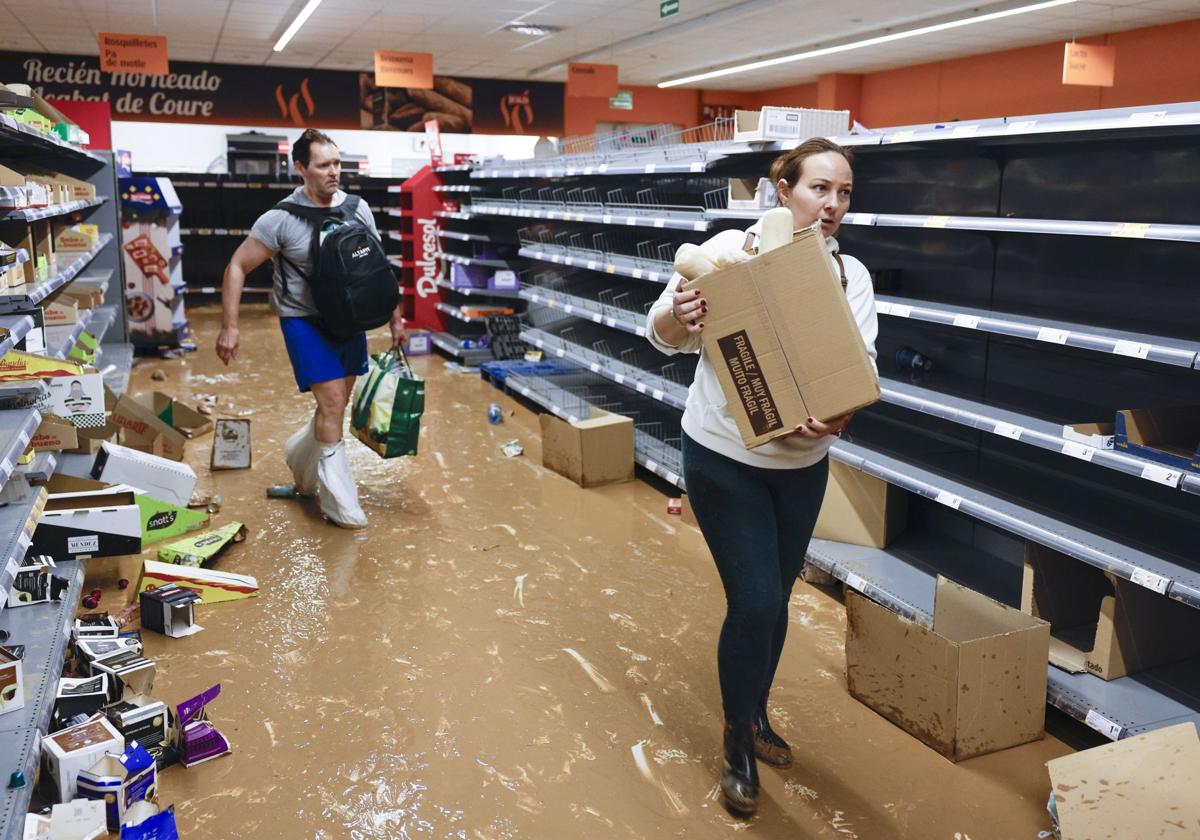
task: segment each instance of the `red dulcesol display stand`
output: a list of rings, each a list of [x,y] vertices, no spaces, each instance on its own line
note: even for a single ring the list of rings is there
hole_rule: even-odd
[[[438,229],[436,212],[445,209],[446,205],[441,195],[432,188],[442,182],[431,166],[425,166],[402,184],[400,191],[400,230],[404,247],[397,263],[405,304],[405,317],[409,323],[419,328],[439,332],[445,329],[441,314],[434,306],[442,300],[441,291],[436,282],[440,272]]]

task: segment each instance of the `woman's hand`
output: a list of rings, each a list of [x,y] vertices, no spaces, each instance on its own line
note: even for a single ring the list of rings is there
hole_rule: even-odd
[[[799,426],[791,434],[800,437],[810,439],[817,439],[829,435],[840,437],[854,415],[854,411],[825,423],[809,417],[805,424]]]
[[[701,291],[696,289],[685,292],[676,292],[673,297],[671,313],[676,322],[690,334],[699,333],[703,327],[702,319],[707,312],[707,301],[701,297]]]

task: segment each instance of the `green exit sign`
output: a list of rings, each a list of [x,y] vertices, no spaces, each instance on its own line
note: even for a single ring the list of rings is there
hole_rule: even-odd
[[[660,19],[666,18],[678,14],[680,4],[680,0],[659,0]]]

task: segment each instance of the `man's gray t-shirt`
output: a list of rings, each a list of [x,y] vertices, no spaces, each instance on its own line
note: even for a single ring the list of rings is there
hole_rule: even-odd
[[[275,253],[271,307],[281,317],[308,317],[318,314],[307,281],[296,269],[309,275],[312,271],[311,251],[313,224],[281,209],[271,209],[258,218],[249,234]],[[378,237],[378,233],[372,213],[365,201],[360,201],[355,215]],[[297,187],[287,200],[305,206],[316,207],[303,192],[303,187]],[[332,206],[338,206],[346,200],[347,194],[339,189],[333,198]],[[280,253],[287,261],[279,258]]]

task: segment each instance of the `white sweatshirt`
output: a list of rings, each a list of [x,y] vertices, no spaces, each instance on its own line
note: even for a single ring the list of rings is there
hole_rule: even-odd
[[[774,469],[791,469],[808,467],[821,461],[836,438],[832,436],[810,439],[793,436],[782,438],[752,449],[745,448],[735,420],[727,411],[727,403],[718,379],[703,350],[700,334],[689,334],[677,348],[667,344],[658,334],[654,326],[657,314],[672,307],[674,294],[683,278],[676,272],[662,294],[648,312],[646,324],[647,339],[664,354],[697,353],[700,357],[693,382],[689,389],[681,427],[694,441],[734,460],[750,466]],[[876,359],[875,339],[878,333],[878,322],[872,283],[866,267],[855,258],[841,254],[847,280],[847,299],[873,365]],[[729,230],[719,233],[710,240],[722,248],[743,248],[747,233],[757,239],[760,229],[760,222],[745,231]],[[839,250],[835,238],[826,237],[835,273],[839,268],[832,255]]]

